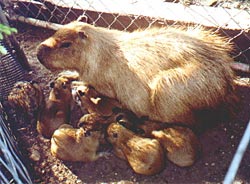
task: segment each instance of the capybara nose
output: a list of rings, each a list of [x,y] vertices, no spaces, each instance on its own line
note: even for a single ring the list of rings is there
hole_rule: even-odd
[[[40,62],[43,63],[44,59],[45,56],[51,51],[51,47],[48,46],[44,44],[40,44],[38,47],[37,52],[37,57]]]

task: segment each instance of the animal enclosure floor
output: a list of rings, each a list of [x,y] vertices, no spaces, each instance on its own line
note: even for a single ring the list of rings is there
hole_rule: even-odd
[[[144,176],[135,174],[125,161],[119,159],[112,154],[107,158],[102,158],[92,163],[70,162],[65,162],[55,158],[50,153],[50,140],[42,138],[36,131],[35,125],[30,125],[28,121],[22,125],[23,127],[18,129],[18,138],[21,150],[24,156],[24,162],[27,165],[34,183],[174,183],[221,183],[223,180],[242,136],[245,130],[247,122],[250,118],[250,83],[249,79],[245,84],[237,88],[239,94],[242,98],[241,108],[234,119],[216,126],[207,130],[199,136],[203,147],[202,155],[193,166],[185,168],[181,168],[167,161],[165,169],[159,174],[152,176]],[[50,36],[53,32],[43,29],[29,26],[25,24],[16,24],[18,31],[17,38],[23,48],[32,68],[30,75],[32,79],[40,83],[47,95],[49,88],[49,81],[53,79],[54,75],[44,68],[38,61],[36,57],[36,47],[41,41]],[[250,182],[250,148],[248,148],[241,163],[236,179],[240,183],[246,183]]]

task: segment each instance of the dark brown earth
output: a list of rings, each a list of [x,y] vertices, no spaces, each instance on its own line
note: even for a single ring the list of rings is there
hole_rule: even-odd
[[[50,153],[50,141],[41,137],[35,130],[35,125],[31,125],[27,121],[17,130],[19,146],[23,154],[23,159],[29,170],[34,183],[222,183],[223,180],[234,155],[240,140],[245,130],[247,123],[250,118],[250,78],[241,78],[242,84],[237,87],[238,95],[243,98],[239,110],[234,119],[231,119],[227,122],[223,122],[207,130],[199,136],[203,149],[201,157],[193,166],[185,168],[181,168],[167,161],[166,168],[160,174],[153,176],[144,176],[135,174],[125,161],[119,159],[112,154],[107,158],[102,158],[92,163],[70,162],[65,162],[55,158]],[[29,74],[32,79],[40,83],[47,95],[49,88],[49,82],[54,76],[40,64],[36,57],[36,47],[41,41],[50,36],[54,32],[47,30],[29,26],[25,24],[13,24],[18,30],[17,38],[27,57],[32,68],[32,72]],[[246,152],[242,161],[236,177],[237,183],[250,183],[250,146]]]

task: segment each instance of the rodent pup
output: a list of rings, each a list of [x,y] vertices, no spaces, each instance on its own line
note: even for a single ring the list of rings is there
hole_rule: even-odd
[[[108,139],[113,146],[116,154],[119,158],[127,160],[129,164],[136,173],[146,175],[151,175],[159,173],[164,168],[165,164],[165,157],[163,149],[161,145],[158,140],[154,139],[146,138],[138,136],[134,133],[128,129],[124,127],[118,123],[111,123],[107,129]]]
[[[82,128],[76,129],[74,128],[70,125],[66,124],[62,124],[54,133],[51,140],[51,151],[52,155],[53,155],[60,159],[70,161],[80,161],[87,162],[94,161],[101,157],[108,155],[104,153],[97,153],[97,150],[99,146],[100,132],[96,131],[90,132],[87,135],[86,133]]]
[[[120,108],[121,106],[116,99],[112,99],[102,95],[96,91],[93,87],[84,85],[77,81],[78,82],[73,82],[72,85],[74,88],[75,93],[74,91],[73,97],[77,100],[75,101],[79,101],[82,111],[86,110],[88,114],[89,113],[96,113],[102,116],[109,116],[113,114],[112,109],[118,107]]]
[[[70,119],[71,111],[74,102],[72,97],[71,90],[71,82],[78,79],[78,75],[72,75],[65,73],[60,73],[56,79],[52,82],[50,83],[51,91],[50,91],[48,100],[46,102],[45,107],[41,109],[40,117],[38,118],[37,125],[37,131],[41,134],[46,138],[51,138],[52,135],[57,128],[61,125],[67,123],[69,123]]]
[[[194,163],[197,159],[198,158],[201,151],[201,145],[197,137],[196,136],[190,129],[182,127],[176,127],[174,128],[168,128],[161,130],[156,130],[152,132],[153,137],[160,142],[165,149],[166,151],[166,155],[168,159],[169,160],[175,164],[181,167],[185,167],[193,165]]]
[[[40,44],[38,48],[37,57],[44,66],[51,70],[62,70],[69,69],[79,71],[80,79],[92,86],[103,95],[116,99],[121,103],[123,107],[128,109],[135,113],[138,117],[145,116],[149,116],[149,119],[165,122],[184,122],[192,124],[196,121],[193,111],[205,108],[213,108],[222,103],[230,103],[234,97],[234,85],[233,81],[234,75],[230,65],[233,60],[229,55],[232,46],[226,42],[227,40],[210,31],[206,31],[200,28],[173,28],[169,27],[159,28],[152,28],[145,30],[139,30],[131,33],[117,30],[110,30],[78,22],[73,22],[60,29],[51,37]]]

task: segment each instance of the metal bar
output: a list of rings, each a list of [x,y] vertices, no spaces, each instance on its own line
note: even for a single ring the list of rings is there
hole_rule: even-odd
[[[232,184],[234,180],[241,162],[241,161],[246,150],[248,145],[249,145],[250,137],[250,121],[249,119],[248,125],[242,138],[236,152],[228,170],[228,171],[223,182],[223,184]]]

